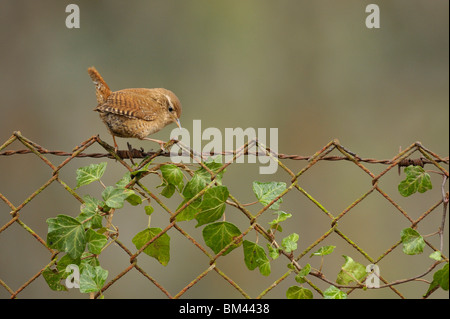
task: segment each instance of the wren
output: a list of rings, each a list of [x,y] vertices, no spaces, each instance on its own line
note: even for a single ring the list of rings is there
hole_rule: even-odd
[[[99,114],[113,138],[115,148],[116,152],[118,148],[115,137],[130,138],[135,138],[157,142],[163,150],[164,141],[149,138],[146,136],[156,133],[166,126],[175,122],[180,129],[181,127],[179,119],[181,115],[182,109],[180,101],[172,91],[162,88],[130,88],[112,92],[99,73],[94,67],[89,67],[88,72],[95,86],[98,105],[94,108]]]

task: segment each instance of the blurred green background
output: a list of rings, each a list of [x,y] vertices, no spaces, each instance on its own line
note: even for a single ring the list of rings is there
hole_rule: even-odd
[[[94,134],[112,144],[112,139],[93,109],[96,105],[94,87],[86,71],[89,66],[95,66],[113,91],[133,87],[164,87],[175,92],[183,104],[182,126],[192,131],[192,120],[201,119],[203,128],[279,128],[279,153],[312,155],[334,138],[362,157],[389,159],[417,140],[441,156],[449,156],[449,1],[406,0],[384,1],[341,0],[301,1],[238,0],[220,1],[193,0],[185,1],[4,1],[0,2],[0,91],[1,95],[0,146],[15,130],[47,149],[69,151]],[[340,229],[375,258],[399,240],[400,231],[411,224],[377,192],[355,207],[340,225]],[[336,216],[371,187],[371,178],[352,163],[321,162],[301,177],[300,185]],[[0,234],[0,279],[15,290],[50,261],[48,252],[18,225],[14,224]],[[147,256],[139,256],[139,264],[174,295],[208,267],[208,258],[176,231],[171,229],[171,261],[166,268]],[[51,170],[35,155],[0,156],[0,192],[17,206],[51,177]],[[296,231],[300,236],[299,251],[303,250],[329,229],[330,220],[295,189],[285,197],[282,209],[294,215],[278,239]],[[47,231],[46,219],[62,213],[77,216],[80,204],[58,184],[54,183],[21,211],[21,220],[45,239]],[[246,269],[241,247],[218,261],[218,266],[254,298],[287,271],[287,259],[280,258],[272,263],[272,273],[268,278]],[[255,201],[251,188],[253,180],[290,182],[289,176],[280,169],[275,175],[259,176],[258,165],[235,164],[228,169],[223,182],[242,203]],[[432,173],[433,190],[404,199],[397,193],[397,185],[403,178],[394,169],[386,175],[380,186],[415,219],[440,199],[441,176]],[[399,247],[380,264],[381,275],[390,281],[411,277],[425,271],[431,263],[429,248],[420,256],[405,256]],[[163,294],[134,269],[105,292],[107,298],[164,298]],[[240,294],[215,272],[211,272],[183,296],[187,298],[240,298]],[[119,226],[121,240],[132,249],[131,238],[148,224],[142,206],[137,209],[128,205],[114,215],[114,224]],[[366,260],[338,236],[331,236],[323,243],[337,245],[336,251],[325,259],[324,274],[334,281],[346,254],[366,266]],[[40,276],[18,296],[24,298],[78,298],[84,296],[74,289],[66,293],[51,291]],[[102,267],[110,270],[108,281],[129,265],[129,258],[121,249],[112,245],[101,256]],[[95,159],[81,159],[72,162],[60,172],[60,178],[74,188],[77,167],[102,161]],[[381,29],[367,29],[365,6],[377,2],[381,11]],[[66,6],[73,2],[80,6],[81,28],[66,29]],[[397,287],[405,297],[418,298],[429,288],[427,283],[414,282]],[[424,234],[435,232],[440,224],[442,208],[438,208],[417,229]],[[119,164],[109,160],[104,184],[112,184],[125,172]],[[390,289],[352,293],[351,298],[396,298]],[[269,293],[268,298],[284,298],[287,287],[297,284],[292,275]],[[168,223],[168,214],[155,204],[152,226],[164,228]],[[229,206],[226,217],[244,230],[249,221]],[[119,148],[124,149],[128,140],[134,147],[155,148],[157,144],[118,138]],[[201,228],[195,229],[194,221],[181,226],[202,243]],[[0,200],[0,226],[8,222],[10,208]],[[101,186],[93,185],[79,190],[80,194],[101,195]],[[303,161],[283,161],[295,173],[307,164]],[[167,141],[173,125],[152,136]],[[319,267],[320,259],[306,258],[301,263]],[[386,166],[367,164],[374,173],[381,172]],[[265,224],[274,217],[267,212],[259,221]],[[448,293],[440,290],[432,298],[448,298]],[[167,205],[174,210],[180,198],[173,198]],[[48,155],[49,159],[57,165],[65,159]],[[159,185],[159,180],[148,178],[148,187]],[[10,294],[0,286],[0,298],[7,298]],[[16,141],[7,150],[25,148]],[[448,257],[448,229],[446,225],[445,252]],[[88,152],[103,152],[100,146],[92,146]],[[329,284],[313,280],[323,290]],[[255,241],[254,231],[246,239]],[[438,247],[437,236],[430,239]]]

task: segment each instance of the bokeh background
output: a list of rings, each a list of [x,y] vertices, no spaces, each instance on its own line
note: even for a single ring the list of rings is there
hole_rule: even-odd
[[[112,90],[134,87],[164,87],[175,91],[183,104],[182,125],[190,131],[194,119],[201,119],[203,128],[279,128],[279,153],[312,155],[334,138],[362,157],[388,159],[416,141],[445,157],[449,151],[449,41],[449,1],[407,0],[383,1],[342,0],[302,1],[237,0],[221,1],[194,0],[146,1],[5,1],[0,2],[0,145],[16,131],[48,149],[68,151],[94,134],[112,144],[112,139],[93,109],[96,105],[94,88],[85,69],[95,65]],[[400,231],[410,225],[384,198],[375,195],[358,205],[340,226],[343,231],[375,258],[399,239]],[[336,216],[371,187],[371,179],[352,163],[321,163],[302,177],[299,184]],[[15,290],[51,260],[48,252],[17,224],[0,233],[0,278]],[[208,259],[178,232],[171,230],[171,261],[166,268],[147,256],[139,257],[139,264],[174,295],[208,267]],[[16,206],[50,178],[51,170],[35,155],[0,156],[0,192]],[[294,231],[299,234],[299,252],[329,229],[330,220],[296,190],[286,196],[282,208],[293,215],[278,240]],[[61,213],[76,216],[79,212],[79,203],[58,184],[54,183],[21,211],[21,219],[44,239],[47,232],[46,219]],[[254,298],[287,271],[287,260],[280,258],[272,263],[272,274],[266,278],[245,268],[241,247],[218,261],[218,266]],[[258,175],[258,164],[234,164],[228,170],[223,181],[231,193],[244,203],[256,200],[251,190],[252,180],[289,182],[289,176],[281,170],[269,176]],[[433,191],[402,199],[395,188],[402,179],[394,170],[385,176],[381,187],[415,218],[440,199],[441,176],[432,173]],[[380,264],[381,274],[390,281],[419,275],[430,265],[429,248],[421,256],[405,256],[399,247]],[[106,291],[106,298],[165,298],[163,294],[134,269]],[[215,272],[211,272],[183,296],[187,298],[240,298],[240,294]],[[114,215],[114,224],[119,226],[121,240],[132,249],[131,238],[148,224],[144,209],[128,206]],[[334,281],[346,254],[366,265],[366,260],[338,236],[331,236],[323,243],[337,245],[336,251],[325,259],[323,271]],[[78,291],[52,292],[40,276],[18,296],[25,298],[84,298]],[[129,265],[129,258],[121,249],[112,245],[101,256],[102,267],[109,270],[111,279]],[[69,186],[76,187],[75,172],[78,167],[102,161],[94,159],[79,159],[65,167],[60,176]],[[381,11],[381,29],[367,29],[365,7],[370,3],[378,4]],[[81,19],[80,29],[65,28],[66,6],[71,3],[79,4]],[[397,287],[408,298],[419,298],[429,288],[427,283],[414,282]],[[423,235],[437,231],[443,210],[438,209],[418,229]],[[389,288],[375,291],[359,291],[352,294],[352,298],[396,298]],[[125,171],[116,163],[110,160],[103,182],[112,185]],[[165,227],[170,216],[155,204],[151,227]],[[287,287],[297,284],[292,275],[266,296],[284,299]],[[242,229],[248,228],[248,221],[229,206],[226,217]],[[124,149],[128,140],[134,147],[155,148],[150,142],[118,139],[119,147]],[[202,243],[201,232],[192,221],[181,226]],[[10,208],[0,200],[0,226],[8,222]],[[79,190],[80,194],[101,195],[101,185],[91,185]],[[284,161],[295,173],[307,164],[303,161]],[[172,127],[167,127],[153,137],[167,140]],[[179,197],[168,202],[169,208],[177,208]],[[319,268],[320,260],[305,258],[314,267]],[[260,218],[262,224],[274,217],[267,213]],[[448,293],[441,291],[432,298],[448,298]],[[159,185],[157,178],[149,179],[148,187]],[[369,168],[378,173],[386,167],[373,165]],[[0,298],[6,298],[10,295],[0,286]],[[21,144],[13,143],[8,150],[25,148]],[[51,161],[58,164],[64,159],[48,155]],[[92,146],[90,152],[104,152],[99,146]],[[326,289],[328,284],[314,280],[319,287]],[[448,239],[446,235],[444,254],[448,255]],[[253,231],[245,238],[255,241]],[[428,239],[438,247],[438,238]]]

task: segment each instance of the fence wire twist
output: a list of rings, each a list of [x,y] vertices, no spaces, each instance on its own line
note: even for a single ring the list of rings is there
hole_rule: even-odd
[[[356,206],[374,192],[381,194],[410,224],[413,229],[436,209],[441,206],[443,210],[442,223],[438,232],[441,239],[441,247],[435,247],[425,238],[425,243],[434,251],[442,251],[446,209],[449,196],[444,187],[449,174],[441,164],[449,165],[449,157],[442,158],[418,142],[414,143],[400,152],[391,159],[381,160],[360,157],[342,146],[337,140],[332,140],[312,156],[274,154],[256,141],[250,141],[237,150],[221,153],[233,155],[233,160],[225,163],[219,171],[213,172],[199,160],[198,164],[211,174],[211,182],[193,198],[175,211],[170,210],[158,196],[139,181],[127,187],[137,187],[141,195],[154,201],[170,215],[169,224],[158,234],[137,251],[126,247],[118,236],[112,236],[108,239],[119,246],[129,257],[130,264],[118,274],[107,282],[95,297],[106,291],[131,270],[135,269],[158,288],[169,298],[179,298],[211,272],[215,272],[239,292],[244,298],[250,298],[249,294],[236,282],[216,265],[217,260],[233,245],[242,241],[249,232],[254,230],[281,252],[281,253],[294,267],[287,271],[259,294],[257,298],[263,297],[293,273],[302,269],[299,261],[333,233],[338,235],[368,261],[372,264],[377,264],[401,245],[400,241],[395,242],[377,258],[370,255],[341,230],[337,223]],[[218,253],[214,255],[202,244],[183,229],[182,223],[176,222],[176,216],[198,198],[204,194],[208,188],[214,184],[219,173],[234,162],[237,157],[250,154],[249,149],[255,145],[276,161],[278,166],[290,176],[290,185],[278,196],[254,215],[230,192],[226,204],[239,210],[249,220],[249,226],[229,244]],[[57,251],[49,247],[42,235],[37,233],[24,223],[20,216],[21,210],[50,185],[56,182],[81,203],[84,203],[83,199],[59,177],[59,171],[70,162],[77,158],[83,157],[100,158],[104,157],[114,159],[130,172],[134,169],[124,160],[145,159],[139,164],[138,169],[144,166],[155,158],[170,155],[162,151],[152,152],[133,149],[129,146],[129,150],[120,150],[116,153],[112,147],[97,136],[93,136],[74,148],[72,152],[50,151],[23,136],[20,132],[14,132],[12,136],[0,146],[0,157],[32,153],[52,169],[51,177],[20,204],[16,206],[4,195],[0,192],[0,199],[10,207],[10,218],[0,229],[0,244],[2,233],[15,223],[19,225],[36,240],[49,253],[50,261],[40,269],[17,289],[10,288],[7,278],[0,278],[0,284],[14,299],[35,280],[43,274],[44,270],[57,262]],[[296,255],[285,252],[275,239],[271,232],[258,222],[258,218],[267,211],[270,206],[288,193],[297,191],[304,196],[329,218],[331,227],[300,253]],[[172,229],[176,230],[209,258],[209,263],[203,271],[176,294],[172,294],[138,264],[138,258],[147,246]],[[299,184],[300,177],[320,161],[349,161],[367,174],[371,180],[370,188],[346,208],[335,216],[303,188]],[[379,181],[387,172],[403,166],[418,165],[422,167],[427,164],[434,166],[444,178],[442,185],[442,197],[416,219],[410,216],[393,198],[380,188]],[[424,272],[413,277],[390,282],[382,276],[378,277],[384,283],[379,287],[390,289],[401,298],[405,298],[397,288],[398,285],[421,278],[429,273],[441,262],[448,262],[448,257],[442,255],[443,260],[432,262]],[[355,285],[340,285],[329,279],[319,270],[312,270],[309,275],[340,288],[348,288],[350,293],[355,289],[364,287],[362,283]],[[305,160],[309,163],[296,174],[281,160]],[[95,143],[104,148],[107,153],[83,153]],[[381,173],[375,175],[365,164],[387,165]],[[48,154],[66,157],[59,165],[55,165],[44,155]],[[2,151],[16,140],[26,147],[26,149]],[[322,296],[323,293],[311,280],[306,279],[307,283]],[[192,171],[180,163],[179,166],[192,176]],[[341,155],[336,157],[328,154],[336,149]],[[420,158],[413,159],[409,157],[416,152],[420,152]],[[196,154],[190,149],[186,149],[194,160]],[[428,293],[426,297],[432,294],[434,290]],[[166,146],[171,147],[172,141]]]

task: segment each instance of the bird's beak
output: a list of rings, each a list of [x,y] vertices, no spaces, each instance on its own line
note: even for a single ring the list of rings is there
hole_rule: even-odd
[[[181,129],[182,129],[181,124],[179,119],[177,117],[176,122],[177,126]]]

